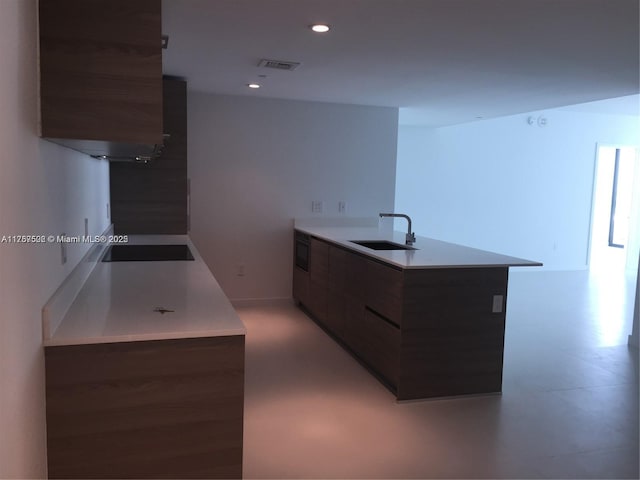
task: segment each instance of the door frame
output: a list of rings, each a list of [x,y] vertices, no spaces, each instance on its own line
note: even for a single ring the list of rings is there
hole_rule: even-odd
[[[590,217],[588,233],[588,239],[586,257],[586,263],[587,269],[591,269],[591,258],[593,247],[593,234],[596,206],[596,194],[598,186],[598,171],[600,159],[600,152],[602,148],[614,148],[616,149],[629,148],[635,149],[636,153],[635,159],[634,178],[634,185],[640,184],[640,145],[596,142],[595,149],[595,159],[593,165],[593,174]],[[635,233],[640,231],[640,187],[633,189],[630,220],[629,237],[627,243],[625,263],[625,270],[636,267],[640,254],[640,233]],[[638,253],[630,253],[632,250]]]

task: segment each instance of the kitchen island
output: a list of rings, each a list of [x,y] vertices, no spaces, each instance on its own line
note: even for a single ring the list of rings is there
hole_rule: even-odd
[[[244,326],[213,276],[187,236],[129,236],[130,243],[151,244],[187,244],[194,260],[97,262],[93,270],[57,326],[46,326],[44,342],[46,373],[48,470],[50,478],[240,478],[242,474],[242,451],[244,372]]]
[[[321,227],[296,225],[294,235],[293,297],[324,329],[357,358],[401,400],[501,392],[507,295],[508,269],[513,266],[540,266],[540,263],[421,237],[408,249],[404,249],[405,233],[387,232],[375,228]],[[373,250],[352,241],[382,241],[398,244],[398,250]]]

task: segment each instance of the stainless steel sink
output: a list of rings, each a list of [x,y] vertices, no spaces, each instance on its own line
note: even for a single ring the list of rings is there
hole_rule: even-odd
[[[384,240],[351,240],[350,242],[360,245],[373,250],[416,250],[415,248],[408,246]]]

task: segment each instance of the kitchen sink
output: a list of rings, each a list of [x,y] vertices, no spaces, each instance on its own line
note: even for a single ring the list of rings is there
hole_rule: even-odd
[[[104,262],[139,261],[192,261],[195,260],[187,245],[177,245],[158,244],[154,245],[113,245],[109,247],[102,260]]]
[[[415,248],[408,246],[384,240],[363,240],[353,241],[353,240],[349,242],[351,242],[365,247],[370,249],[377,250],[416,250]]]

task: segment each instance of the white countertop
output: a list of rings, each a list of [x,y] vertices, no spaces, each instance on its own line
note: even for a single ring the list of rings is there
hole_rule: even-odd
[[[295,224],[295,229],[299,231],[366,255],[377,260],[406,269],[460,268],[528,266],[541,266],[542,263],[499,254],[424,237],[416,236],[416,242],[412,246],[416,250],[373,250],[351,242],[353,240],[387,240],[404,245],[406,232],[391,232],[372,227],[320,227]]]
[[[70,307],[62,321],[49,338],[44,339],[45,346],[120,342],[239,335],[244,335],[246,330],[233,307],[186,234],[129,236],[129,244],[188,244],[195,261],[147,261],[98,263]],[[163,314],[153,311],[158,307],[175,311]]]

